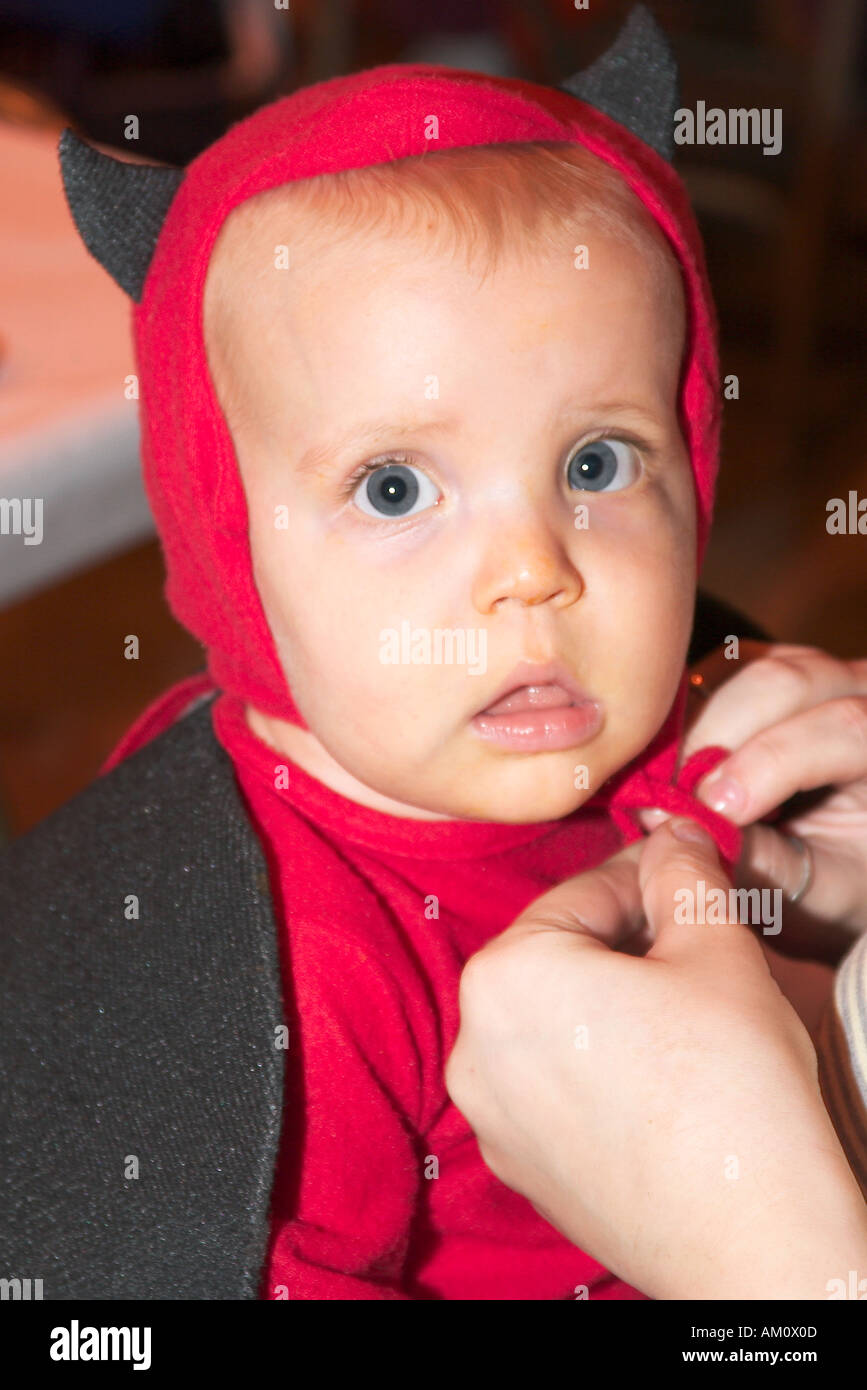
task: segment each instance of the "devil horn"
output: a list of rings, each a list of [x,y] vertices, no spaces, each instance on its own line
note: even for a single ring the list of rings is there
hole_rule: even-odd
[[[679,104],[679,87],[676,61],[668,39],[645,5],[639,4],[633,8],[612,46],[588,67],[559,84],[561,88],[601,111],[629,129],[669,162],[673,160],[675,148],[673,134],[674,116]]]
[[[144,283],[162,225],[185,171],[174,167],[127,163],[104,153],[83,141],[69,128],[64,128],[58,145],[64,190],[73,220],[87,248],[118,284],[136,303],[140,301]]]

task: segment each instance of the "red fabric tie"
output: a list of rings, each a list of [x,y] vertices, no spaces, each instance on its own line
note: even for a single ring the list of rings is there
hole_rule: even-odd
[[[694,788],[713,768],[730,755],[730,750],[721,746],[713,745],[698,750],[686,760],[673,782],[666,782],[641,769],[619,781],[610,792],[601,794],[599,800],[608,806],[617,825],[629,844],[644,833],[631,814],[633,809],[656,807],[673,815],[689,817],[704,827],[716,842],[726,873],[732,878],[742,847],[742,832],[740,828],[699,801],[694,795]]]

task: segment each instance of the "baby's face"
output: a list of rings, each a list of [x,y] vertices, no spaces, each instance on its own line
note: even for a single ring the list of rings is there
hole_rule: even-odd
[[[206,339],[220,400],[228,380],[238,406],[227,412],[247,498],[255,578],[287,680],[310,732],[247,711],[253,730],[324,782],[361,803],[403,815],[522,822],[561,817],[576,808],[647,745],[668,714],[682,672],[690,633],[695,579],[695,488],[676,413],[683,315],[648,283],[647,263],[639,251],[596,231],[588,239],[590,268],[575,268],[569,246],[560,261],[506,259],[486,278],[407,236],[330,246],[307,241],[286,270],[274,268],[274,243],[287,239],[268,227],[253,241],[232,240],[228,224],[215,254],[228,272],[229,304]],[[505,689],[533,681],[518,664],[555,664],[568,686],[518,695],[504,714],[482,717]]]

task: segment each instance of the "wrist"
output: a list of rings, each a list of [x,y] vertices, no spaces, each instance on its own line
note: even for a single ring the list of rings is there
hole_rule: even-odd
[[[851,1286],[850,1271],[856,1272],[855,1287],[867,1277],[867,1206],[843,1154],[823,1151],[814,1164],[799,1168],[799,1180],[793,1182],[791,1173],[772,1198],[764,1198],[754,1209],[735,1239],[721,1233],[717,1250],[709,1250],[705,1242],[693,1268],[673,1273],[670,1290],[655,1296],[674,1299],[827,1300],[835,1288]]]

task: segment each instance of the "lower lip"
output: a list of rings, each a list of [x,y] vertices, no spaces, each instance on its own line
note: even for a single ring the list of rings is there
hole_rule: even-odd
[[[477,714],[470,723],[479,737],[506,749],[522,752],[555,751],[578,746],[595,736],[602,726],[603,716],[601,708],[596,702],[587,701],[577,705],[529,709],[519,713]]]

